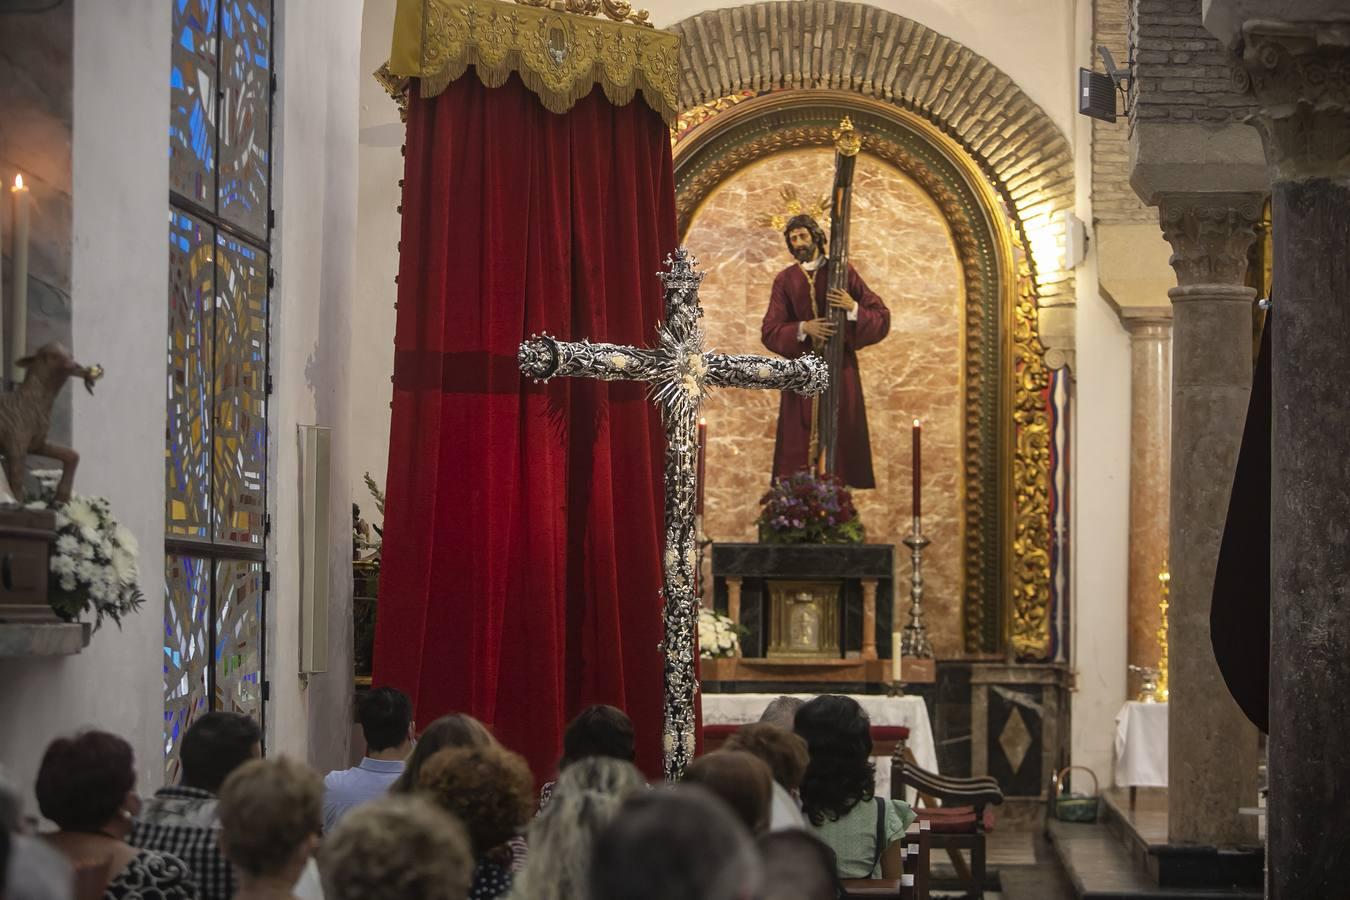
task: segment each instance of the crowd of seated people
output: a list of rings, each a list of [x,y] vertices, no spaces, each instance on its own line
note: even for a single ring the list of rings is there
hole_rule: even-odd
[[[523,757],[498,742],[486,725],[462,713],[439,718],[415,737],[409,698],[389,687],[363,695],[358,712],[368,749],[358,766],[324,776],[286,756],[262,759],[261,735],[252,719],[231,713],[204,714],[187,730],[180,747],[180,780],[141,802],[131,745],[115,735],[93,730],[57,738],[47,747],[33,790],[47,828],[36,834],[22,826],[17,789],[0,781],[0,900],[95,900],[99,898],[287,900],[489,900],[831,900],[844,896],[841,878],[896,877],[899,841],[914,814],[905,803],[875,796],[869,723],[856,701],[827,694],[800,705],[780,697],[757,724],[744,727],[720,749],[692,761],[682,784],[651,786],[636,766],[632,722],[612,705],[587,708],[566,728],[557,773],[532,773]],[[557,775],[538,796],[536,775]]]

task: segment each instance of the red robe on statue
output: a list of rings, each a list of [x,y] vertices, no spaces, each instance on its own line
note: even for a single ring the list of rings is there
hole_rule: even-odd
[[[849,321],[844,333],[845,349],[839,379],[839,441],[835,473],[851,488],[875,488],[863,393],[859,375],[856,350],[880,342],[889,332],[891,313],[879,295],[870,290],[855,269],[849,265],[848,292],[857,303],[856,321]],[[763,346],[787,358],[797,358],[811,351],[811,338],[799,336],[799,323],[826,315],[829,261],[816,270],[814,298],[810,296],[810,283],[802,267],[794,263],[778,274],[773,284],[769,306],[763,319],[761,333]],[[789,392],[782,392],[776,439],[773,477],[787,477],[808,465],[813,399]]]

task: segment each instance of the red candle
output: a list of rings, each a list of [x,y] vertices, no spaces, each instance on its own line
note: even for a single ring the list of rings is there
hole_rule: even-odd
[[[704,511],[704,489],[707,436],[706,420],[700,419],[698,427],[697,471],[696,514],[701,516]]]
[[[920,420],[916,418],[913,422],[912,433],[912,467],[913,483],[912,488],[913,510],[913,518],[918,519],[921,515],[921,425]]]

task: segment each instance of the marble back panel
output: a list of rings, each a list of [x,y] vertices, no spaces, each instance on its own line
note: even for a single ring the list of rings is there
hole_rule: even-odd
[[[883,298],[892,312],[891,332],[883,341],[858,353],[878,488],[854,494],[870,542],[899,544],[911,525],[911,420],[922,419],[924,531],[932,542],[925,556],[925,608],[933,647],[940,658],[960,655],[963,582],[963,298],[961,266],[942,213],[924,191],[890,165],[863,152],[855,172],[850,259],[868,285]],[[751,162],[718,187],[696,213],[684,240],[708,275],[701,291],[709,347],[727,353],[767,353],[759,338],[773,277],[791,262],[780,233],[756,221],[762,216],[786,211],[779,191],[791,185],[807,203],[828,194],[833,180],[833,149],[803,147]],[[754,541],[759,497],[769,485],[779,398],[777,392],[719,391],[705,407],[708,435],[705,531],[714,541]],[[897,599],[906,603],[909,568],[907,549],[897,546]]]

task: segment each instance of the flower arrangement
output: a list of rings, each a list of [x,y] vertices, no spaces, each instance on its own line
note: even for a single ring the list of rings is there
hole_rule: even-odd
[[[55,613],[70,622],[83,615],[93,613],[95,631],[107,616],[120,626],[122,617],[139,609],[145,599],[139,585],[136,537],[113,517],[109,501],[102,497],[74,496],[63,504],[55,502],[54,493],[44,490],[42,499],[28,504],[29,509],[50,509],[54,514],[57,538],[50,559],[50,571],[55,583],[49,589],[49,602]]]
[[[767,543],[861,543],[865,538],[865,529],[860,520],[849,491],[837,477],[820,475],[808,470],[802,470],[789,477],[776,479],[760,501],[762,508],[757,523],[760,540]]]
[[[734,657],[740,654],[740,638],[748,632],[728,617],[708,608],[700,608],[698,630],[700,657],[705,658]]]

